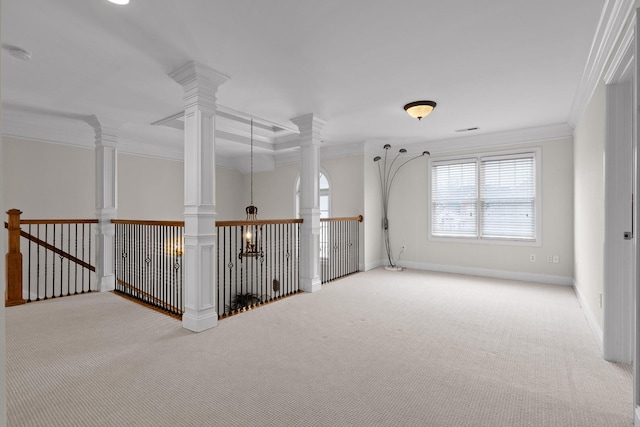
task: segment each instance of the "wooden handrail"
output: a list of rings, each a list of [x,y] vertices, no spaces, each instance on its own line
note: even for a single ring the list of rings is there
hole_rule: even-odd
[[[184,227],[184,221],[175,221],[153,220],[130,220],[112,219],[111,223],[115,224],[136,225],[162,226],[180,227]]]
[[[242,220],[220,221],[216,221],[216,227],[235,226],[257,225],[280,224],[288,224],[303,223],[303,219],[267,219],[265,220]]]
[[[364,216],[360,215],[356,217],[347,217],[327,218],[321,218],[320,221],[323,222],[338,222],[351,221],[355,221],[362,222],[363,221],[363,217]]]
[[[265,219],[263,220],[234,220],[216,221],[215,223],[216,227],[238,226],[257,225],[280,224],[286,224],[303,223],[303,219]],[[143,220],[128,220],[114,219],[110,221],[115,224],[147,225],[154,226],[175,226],[179,227],[184,226],[184,221]],[[352,217],[324,218],[319,219],[323,222],[354,221],[363,222],[363,215]]]
[[[303,223],[303,219],[266,219],[264,220],[255,220],[251,221],[243,220],[215,221],[216,227],[233,226],[258,225],[277,224]],[[145,225],[156,226],[171,226],[184,227],[184,221],[173,221],[151,220],[117,220],[115,219],[110,221],[115,224]]]
[[[20,222],[21,225],[35,225],[58,224],[85,224],[98,223],[98,219],[34,219],[28,220],[21,219]]]

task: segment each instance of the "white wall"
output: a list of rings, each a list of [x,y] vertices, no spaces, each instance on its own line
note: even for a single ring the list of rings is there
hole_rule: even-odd
[[[295,189],[296,181],[299,176],[300,167],[298,163],[293,163],[276,166],[274,170],[265,172],[254,173],[253,184],[253,199],[254,205],[258,207],[258,219],[290,219],[296,217],[295,208]],[[245,208],[250,202],[250,174],[243,174],[243,193],[238,195],[242,207],[235,219],[246,219]]]
[[[16,208],[22,210],[22,219],[60,219],[95,218],[95,180],[94,176],[95,162],[93,149],[4,137],[3,140],[4,160],[2,164],[2,171],[4,183],[4,202],[7,209]]]
[[[183,162],[179,161],[161,159],[129,154],[118,153],[118,218],[123,219],[150,220],[182,220],[184,209],[184,173]]]
[[[542,243],[540,247],[494,243],[470,243],[458,241],[445,242],[428,239],[428,187],[430,180],[427,159],[418,159],[408,164],[397,176],[391,192],[389,205],[390,239],[394,256],[398,256],[401,246],[405,245],[406,249],[401,258],[400,265],[411,267],[463,273],[534,280],[570,285],[573,277],[573,148],[571,139],[562,139],[510,147],[506,146],[483,150],[483,152],[508,150],[512,148],[541,147],[542,187]],[[546,262],[549,255],[558,255],[560,262],[556,264]],[[536,254],[536,262],[530,262],[530,254]],[[439,153],[438,156],[446,156],[452,153]]]
[[[366,155],[363,157],[364,195],[364,269],[367,270],[378,267],[383,265],[384,252],[382,228],[382,201],[377,162],[373,163],[374,156]]]
[[[229,168],[216,166],[216,220],[236,220],[245,218],[245,209],[248,204],[248,200],[244,200],[243,190],[244,188],[244,177],[239,171]]]
[[[600,81],[585,112],[578,123],[574,135],[575,201],[575,288],[581,296],[585,311],[589,311],[602,330],[603,324],[603,311],[600,305],[600,295],[603,291],[604,250],[604,176],[605,112],[606,92],[604,83]]]
[[[330,200],[332,217],[350,217],[360,215],[364,213],[364,196],[363,155],[354,155],[344,157],[321,159],[321,167],[327,174],[330,180],[331,188]]]
[[[3,141],[4,157],[1,170],[5,185],[2,189],[6,210],[14,207],[22,210],[24,219],[81,218],[95,218],[95,149],[89,148],[5,137]],[[182,162],[123,153],[118,153],[118,217],[122,219],[182,220],[184,208],[184,175]],[[243,195],[245,177],[236,170],[217,166],[216,173],[217,220],[244,219],[244,208],[248,203]]]

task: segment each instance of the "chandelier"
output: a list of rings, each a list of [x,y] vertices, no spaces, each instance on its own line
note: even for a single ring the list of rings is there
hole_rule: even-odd
[[[261,225],[256,223],[257,224],[246,224],[242,233],[244,240],[244,251],[240,251],[240,257],[249,257],[264,256],[261,247]],[[246,221],[249,222],[257,221],[258,208],[253,203],[253,120],[251,117],[250,122],[251,131],[250,138],[250,205],[246,207]]]

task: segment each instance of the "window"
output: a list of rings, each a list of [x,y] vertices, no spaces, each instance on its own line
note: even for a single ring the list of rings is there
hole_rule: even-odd
[[[531,242],[538,242],[539,207],[537,177],[539,150],[529,152],[511,153],[432,161],[431,166],[431,236],[438,238],[455,238]]]
[[[319,177],[319,200],[320,218],[330,218],[330,187],[328,179],[323,172],[320,172]],[[296,185],[296,217],[299,218],[300,204],[300,178],[298,177]]]

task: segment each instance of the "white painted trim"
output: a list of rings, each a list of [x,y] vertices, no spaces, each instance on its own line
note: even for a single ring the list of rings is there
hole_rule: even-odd
[[[634,411],[634,426],[636,427],[640,427],[640,406],[635,406]]]
[[[432,155],[451,154],[462,151],[480,148],[484,150],[500,147],[532,143],[543,141],[569,138],[573,136],[573,129],[566,123],[518,129],[513,129],[497,132],[469,136],[440,139],[428,141],[421,140],[405,141],[399,141],[395,139],[375,139],[367,140],[364,145],[364,153],[373,156],[379,155],[384,144],[390,144],[394,147],[404,147],[410,152],[420,153],[426,150]]]
[[[635,33],[635,25],[632,24],[628,27],[612,60],[604,76],[604,80],[605,84],[609,84],[633,78],[633,76],[629,74],[629,67],[633,66],[634,53],[633,49],[633,45]]]
[[[602,353],[603,351],[603,334],[602,330],[597,321],[594,314],[582,293],[580,291],[575,281],[574,280],[573,287],[579,303],[586,318],[588,324]]]
[[[466,275],[512,280],[541,283],[565,286],[572,286],[574,279],[570,277],[521,272],[500,270],[461,266],[426,263],[407,261],[403,261],[399,263],[403,267],[414,269],[424,270]]]
[[[635,0],[606,0],[588,58],[569,117],[568,123],[571,127],[575,128],[580,118],[583,114],[593,94],[616,42],[619,36],[635,7]]]
[[[384,261],[382,260],[378,260],[373,262],[364,264],[364,270],[362,271],[368,271],[377,268],[381,267],[384,265]]]

